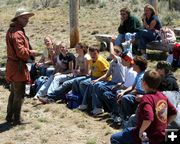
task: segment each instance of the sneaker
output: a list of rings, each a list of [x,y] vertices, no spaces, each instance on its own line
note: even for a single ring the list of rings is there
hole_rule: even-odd
[[[86,110],[87,109],[87,105],[79,105],[78,109],[81,110]]]
[[[114,121],[114,120],[116,116],[114,113],[110,113],[110,118],[109,119],[113,121]]]
[[[121,123],[122,121],[122,119],[118,116],[117,115],[114,119],[114,123]]]
[[[94,108],[92,112],[93,115],[97,115],[102,114],[104,113],[104,109],[100,108]]]
[[[131,44],[130,41],[124,41],[126,42],[121,43],[124,49],[125,48],[129,48]]]
[[[33,98],[33,100],[38,100],[38,96],[36,94]]]

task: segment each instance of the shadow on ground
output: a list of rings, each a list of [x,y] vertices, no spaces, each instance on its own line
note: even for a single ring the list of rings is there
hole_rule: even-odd
[[[0,78],[0,85],[4,87],[6,89],[10,89],[10,84],[7,83],[5,79]]]
[[[167,57],[167,53],[165,52],[148,52],[148,54],[147,52],[148,60],[153,61],[157,61],[166,60]]]
[[[10,130],[13,126],[9,123],[5,122],[3,123],[1,123],[0,126],[0,133]]]

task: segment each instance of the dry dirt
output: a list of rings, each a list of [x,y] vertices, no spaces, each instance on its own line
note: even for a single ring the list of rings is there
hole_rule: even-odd
[[[71,110],[66,107],[65,104],[57,104],[41,105],[29,98],[26,98],[22,109],[22,115],[24,120],[29,123],[24,125],[13,127],[4,124],[5,120],[7,102],[9,91],[2,86],[0,86],[0,144],[108,144],[109,142],[110,135],[119,130],[112,129],[106,121],[108,115],[106,114],[98,118],[94,118],[84,113],[77,110]],[[92,44],[97,42],[93,34],[96,33],[117,34],[117,28],[119,24],[119,9],[126,5],[130,6],[137,16],[141,16],[143,8],[142,3],[135,3],[121,2],[121,0],[113,0],[104,5],[97,5],[81,6],[80,11],[80,21],[79,21],[81,37],[81,41],[88,44]],[[69,42],[69,17],[67,0],[62,0],[59,6],[55,8],[51,8],[35,10],[34,9],[35,15],[30,21],[26,29],[27,34],[29,37],[33,48],[41,51],[43,47],[43,37],[49,34],[53,36],[56,40],[61,41]],[[11,19],[14,15],[16,8],[20,6],[20,5],[13,5],[9,6],[0,6],[0,19],[1,17],[0,25],[3,27],[0,27],[0,65],[4,65],[6,59],[5,44],[5,34],[8,28]],[[163,58],[160,53],[153,53],[152,55],[154,59],[149,62],[149,68],[154,68],[157,60]],[[179,70],[174,74],[178,79],[178,83],[180,84],[179,74],[180,70]],[[22,5],[30,6],[24,2]]]
[[[108,114],[105,114],[100,117],[96,118],[89,116],[85,113],[77,110],[71,110],[67,108],[65,104],[53,104],[43,105],[38,102],[28,98],[25,99],[24,104],[22,110],[22,114],[24,121],[28,123],[23,125],[12,127],[10,125],[4,124],[5,120],[4,120],[6,113],[6,108],[9,91],[0,86],[0,112],[1,110],[0,117],[0,144],[46,144],[44,143],[51,144],[105,144],[109,143],[110,135],[116,131],[107,125],[106,120]]]

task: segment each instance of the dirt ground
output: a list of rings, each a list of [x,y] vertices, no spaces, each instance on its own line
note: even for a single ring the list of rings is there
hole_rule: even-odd
[[[65,104],[54,104],[42,105],[30,98],[26,98],[22,110],[22,115],[24,120],[27,124],[15,127],[5,124],[6,109],[9,91],[0,84],[0,144],[109,144],[110,135],[120,130],[112,129],[107,122],[108,113],[96,118],[92,117],[85,113],[77,110],[71,110],[67,108]],[[127,0],[122,2],[121,0],[111,0],[106,3],[99,5],[86,5],[80,7],[79,18],[80,41],[89,44],[87,45],[98,43],[93,34],[107,34],[116,35],[118,34],[117,29],[119,25],[119,11],[122,7],[127,6],[131,7],[134,15],[141,17],[144,3],[139,0]],[[69,45],[69,23],[68,0],[61,0],[59,6],[54,8],[38,9],[34,9],[35,16],[33,17],[26,28],[26,32],[30,39],[33,48],[42,52],[44,46],[43,41],[44,36],[49,35],[53,36],[56,39],[53,41],[66,41]],[[24,5],[27,6],[31,6],[25,1],[32,2],[31,0],[26,0],[19,5],[0,5],[0,19],[1,17],[0,26],[0,66],[4,66],[6,61],[5,36],[7,30],[9,26],[10,20],[14,15],[15,10],[19,7]],[[166,59],[159,53],[152,53],[151,56],[152,60],[149,60],[149,64],[148,68],[154,68],[158,59]],[[180,69],[174,74],[178,78],[178,82],[180,85]],[[167,14],[167,10],[163,10],[167,7],[163,6],[160,10]]]
[[[111,134],[118,131],[110,127],[106,121],[109,114],[105,114],[101,116],[96,118],[92,117],[85,113],[77,110],[71,110],[67,108],[65,104],[53,104],[43,105],[36,101],[30,98],[26,98],[22,110],[22,116],[24,120],[27,124],[22,125],[13,127],[5,123],[6,108],[9,91],[0,86],[0,112],[1,110],[0,117],[0,144],[46,144],[44,143],[51,144],[109,144],[109,139]]]

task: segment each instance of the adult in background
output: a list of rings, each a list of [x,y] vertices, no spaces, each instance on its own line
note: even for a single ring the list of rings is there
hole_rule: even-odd
[[[28,23],[29,22],[29,18],[33,16],[35,14],[28,11],[23,8],[17,10],[15,16],[11,21],[12,21],[6,35],[7,53],[6,75],[6,79],[11,85],[11,87],[10,94],[8,102],[7,111],[6,121],[12,123],[15,125],[21,124],[20,113],[21,113],[21,109],[24,98],[25,90],[25,86],[26,82],[30,81],[30,74],[26,65],[26,63],[30,58],[35,56],[39,54],[36,50],[32,50],[29,42],[28,38],[25,33],[24,28]]]
[[[156,14],[155,9],[150,4],[146,4],[144,8],[144,13],[142,17],[142,20],[144,29],[137,33],[136,38],[137,40],[138,38],[138,48],[143,56],[146,58],[147,57],[146,54],[146,44],[150,42],[155,40],[159,40],[158,37],[159,39],[158,34],[158,32],[162,26],[161,27],[161,23],[157,15]]]
[[[118,36],[116,39],[114,44],[118,46],[120,46],[123,41],[124,43],[125,38],[125,34],[128,33],[132,33],[132,34],[139,31],[140,27],[141,29],[141,24],[137,17],[131,15],[131,12],[129,8],[125,7],[121,9],[120,12],[120,26],[118,28],[119,35]]]

